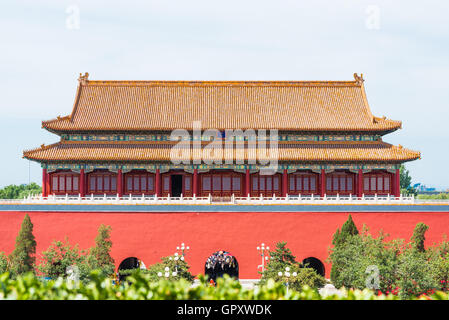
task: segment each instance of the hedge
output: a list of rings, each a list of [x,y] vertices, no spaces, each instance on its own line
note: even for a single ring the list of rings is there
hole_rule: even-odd
[[[396,295],[378,295],[369,289],[359,290],[342,290],[342,296],[334,295],[324,297],[319,294],[317,290],[305,286],[301,292],[290,290],[287,295],[285,286],[270,279],[265,285],[251,289],[242,288],[239,282],[228,277],[218,279],[216,287],[210,286],[204,276],[199,277],[199,285],[195,286],[183,279],[176,281],[161,280],[157,282],[148,281],[147,275],[138,273],[128,277],[126,282],[118,285],[108,278],[102,278],[97,271],[90,274],[91,281],[87,284],[77,283],[60,278],[56,280],[43,281],[31,274],[20,276],[16,279],[11,279],[8,273],[0,275],[0,299],[27,300],[165,300],[181,299],[192,300],[400,300]],[[419,297],[414,299],[424,299],[447,300],[448,294],[441,292],[437,292],[430,296]]]

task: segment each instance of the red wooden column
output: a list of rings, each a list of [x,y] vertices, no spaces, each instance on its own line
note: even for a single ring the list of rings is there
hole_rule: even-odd
[[[326,192],[326,177],[325,170],[323,169],[321,169],[320,178],[320,196],[323,198]]]
[[[156,169],[156,173],[155,180],[156,178],[155,186],[156,196],[159,197],[161,196],[161,180],[160,169]]]
[[[288,176],[287,169],[285,169],[283,170],[282,179],[282,197],[286,197],[288,189]]]
[[[245,178],[245,195],[243,196],[247,197],[250,193],[250,170],[248,169],[246,169]]]
[[[117,193],[119,197],[122,197],[123,195],[123,177],[122,170],[120,169],[118,169],[117,178]]]
[[[50,195],[51,189],[50,172],[49,174],[47,170],[46,179],[46,184],[47,196]]]
[[[43,170],[42,177],[42,195],[43,197],[47,197],[48,196],[47,179],[48,178],[47,173],[47,169],[44,168]]]
[[[85,178],[85,173],[84,169],[81,169],[80,172],[80,183],[79,181],[80,195],[82,197],[84,197],[86,193],[85,189],[86,185]]]
[[[359,168],[357,178],[358,178],[357,187],[357,197],[362,197],[363,193],[363,170]]]
[[[396,175],[394,172],[391,176],[391,181],[390,179],[391,184],[390,189],[390,193],[392,196],[396,196],[395,193],[396,189],[395,184],[396,186],[396,178],[395,180]]]
[[[396,197],[400,197],[400,170],[398,169],[396,169],[396,173],[394,175],[394,196]]]
[[[199,196],[198,191],[198,171],[199,170],[195,169],[193,171],[193,192],[194,196]]]

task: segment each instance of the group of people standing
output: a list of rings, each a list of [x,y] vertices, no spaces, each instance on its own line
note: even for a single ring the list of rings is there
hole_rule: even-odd
[[[222,277],[225,273],[232,277],[238,278],[238,264],[236,258],[228,252],[220,250],[214,253],[207,259],[205,267],[205,273],[209,278],[215,282],[217,277]]]

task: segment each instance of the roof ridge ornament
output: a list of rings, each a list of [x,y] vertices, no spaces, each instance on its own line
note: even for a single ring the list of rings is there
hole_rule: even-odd
[[[86,71],[84,75],[81,74],[83,73],[80,73],[80,75],[78,79],[78,80],[82,85],[86,85],[88,81],[88,79],[89,73],[87,72]]]
[[[357,73],[354,73],[354,78],[357,84],[362,85],[365,80],[363,78],[363,74],[362,72],[360,76],[359,77]]]

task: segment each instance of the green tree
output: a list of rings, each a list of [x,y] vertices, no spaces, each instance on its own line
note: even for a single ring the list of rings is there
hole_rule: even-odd
[[[184,260],[180,260],[178,255],[178,260],[176,256],[171,256],[169,257],[163,257],[161,263],[155,264],[148,268],[148,272],[155,281],[157,276],[158,281],[160,278],[158,274],[160,271],[165,277],[165,268],[169,268],[170,272],[176,272],[177,275],[175,277],[171,276],[172,279],[184,279],[193,282],[194,276],[189,272],[190,267]]]
[[[8,271],[9,270],[8,265],[8,261],[7,256],[3,253],[5,252],[0,252],[0,274],[2,274]]]
[[[64,241],[54,241],[47,250],[42,253],[42,260],[38,267],[38,269],[41,275],[48,278],[55,279],[59,277],[66,277],[67,268],[70,266],[78,266],[80,273],[80,280],[84,279],[90,268],[86,267],[86,259],[85,252],[79,250],[78,245],[72,246],[69,242],[67,236]]]
[[[34,195],[42,193],[42,188],[34,182],[30,184],[14,185],[10,185],[0,189],[0,199],[22,199],[25,197],[29,197],[27,196],[31,194]]]
[[[432,246],[425,250],[426,254],[426,261],[428,261],[431,269],[430,273],[436,285],[436,290],[449,291],[449,243],[447,239],[446,235],[444,235],[443,240],[439,243]]]
[[[407,189],[411,188],[411,183],[412,177],[410,176],[409,169],[408,171],[405,167],[405,165],[401,164],[400,169],[400,188],[403,189]]]
[[[297,263],[295,260],[296,258],[292,253],[290,249],[286,247],[287,242],[278,242],[274,251],[270,251],[270,263],[277,263],[288,266],[288,265]]]
[[[286,278],[278,275],[279,272],[285,272],[288,267],[290,270],[290,274],[297,273],[297,277],[289,276],[289,287],[299,290],[306,285],[312,288],[318,288],[324,285],[326,281],[321,275],[317,274],[313,268],[308,268],[297,262],[290,249],[286,247],[287,242],[278,242],[274,251],[270,251],[269,255],[270,258],[261,277],[260,284],[265,285],[269,279],[284,283]]]
[[[418,223],[409,242],[400,239],[386,240],[388,235],[381,232],[376,239],[368,233],[368,229],[364,227],[361,234],[347,238],[344,245],[337,245],[330,249],[329,261],[332,265],[331,280],[336,287],[343,287],[361,289],[366,287],[367,276],[366,271],[368,266],[376,266],[379,272],[379,288],[382,292],[398,294],[403,299],[430,293],[434,290],[447,290],[449,277],[449,243],[445,240],[439,245],[426,250],[424,246],[425,236],[428,226],[422,223]]]
[[[412,178],[410,175],[409,170],[405,169],[405,165],[401,164],[400,169],[400,185],[401,193],[418,195],[417,194],[417,190],[414,189],[411,185]]]
[[[267,263],[263,272],[258,272],[262,274],[261,281],[262,284],[265,284],[268,279],[277,277],[278,272],[285,271],[286,267],[300,266],[296,261],[296,257],[292,253],[290,249],[286,247],[287,242],[277,242],[274,250],[269,250],[269,259]]]
[[[332,244],[335,245],[340,245],[344,243],[349,237],[360,234],[353,220],[351,215],[349,214],[348,218],[343,225],[341,229],[341,232],[338,228],[334,235],[333,238]]]
[[[429,260],[425,252],[420,251],[415,249],[414,242],[406,246],[400,255],[400,261],[397,272],[398,276],[397,285],[399,289],[399,296],[403,299],[407,299],[413,296],[418,296],[422,294],[426,294],[437,288],[438,283],[432,275],[432,264]]]
[[[418,223],[415,227],[413,234],[411,238],[412,243],[412,247],[419,252],[425,252],[425,248],[424,244],[425,238],[425,234],[429,227],[423,223]]]
[[[90,265],[90,269],[99,269],[105,277],[110,276],[114,273],[115,267],[114,263],[114,259],[111,257],[110,252],[112,246],[112,242],[110,238],[111,226],[106,226],[102,224],[98,229],[98,233],[95,239],[95,247],[92,248],[88,254],[92,257],[88,257],[86,262]]]
[[[336,246],[335,247],[344,245],[346,241],[359,234],[359,232],[353,220],[351,215],[349,214],[348,218],[342,226],[341,230],[337,228],[336,232],[333,236],[332,245]],[[338,272],[338,267],[333,265],[332,266],[330,276],[331,279],[335,279],[339,276],[337,274]]]
[[[193,283],[194,277],[189,271],[190,267],[184,259],[182,260],[177,256],[169,256],[161,258],[162,262],[157,263],[148,267],[148,269],[140,269],[120,270],[120,275],[128,275],[145,274],[151,282],[156,282],[166,277],[165,276],[166,271],[165,268],[168,268],[169,272],[169,280],[178,280],[183,279]],[[176,272],[176,276],[173,276],[172,272]],[[160,273],[163,276],[159,276]]]
[[[448,252],[444,253],[441,253],[434,255],[429,259],[430,263],[431,273],[433,280],[434,280],[438,290],[447,291],[449,290],[449,253]]]
[[[449,291],[449,243],[445,234],[443,239],[440,244],[435,244],[427,250],[429,256],[430,264],[431,262],[432,275],[438,286],[438,289],[444,291]]]
[[[33,234],[33,225],[27,213],[24,218],[18,235],[16,239],[15,248],[11,254],[9,258],[10,264],[10,269],[13,276],[16,276],[28,272],[33,272],[34,268],[36,248],[36,243],[35,238]]]
[[[346,238],[345,244],[340,244],[330,249],[329,257],[328,261],[332,263],[331,278],[332,283],[337,287],[341,287],[362,289],[366,288],[368,277],[371,273],[367,273],[368,267],[375,266],[379,272],[378,288],[383,292],[390,292],[396,288],[396,272],[399,262],[398,254],[401,250],[402,240],[384,241],[388,235],[380,231],[377,239],[368,233],[368,229],[364,226],[361,234]]]

